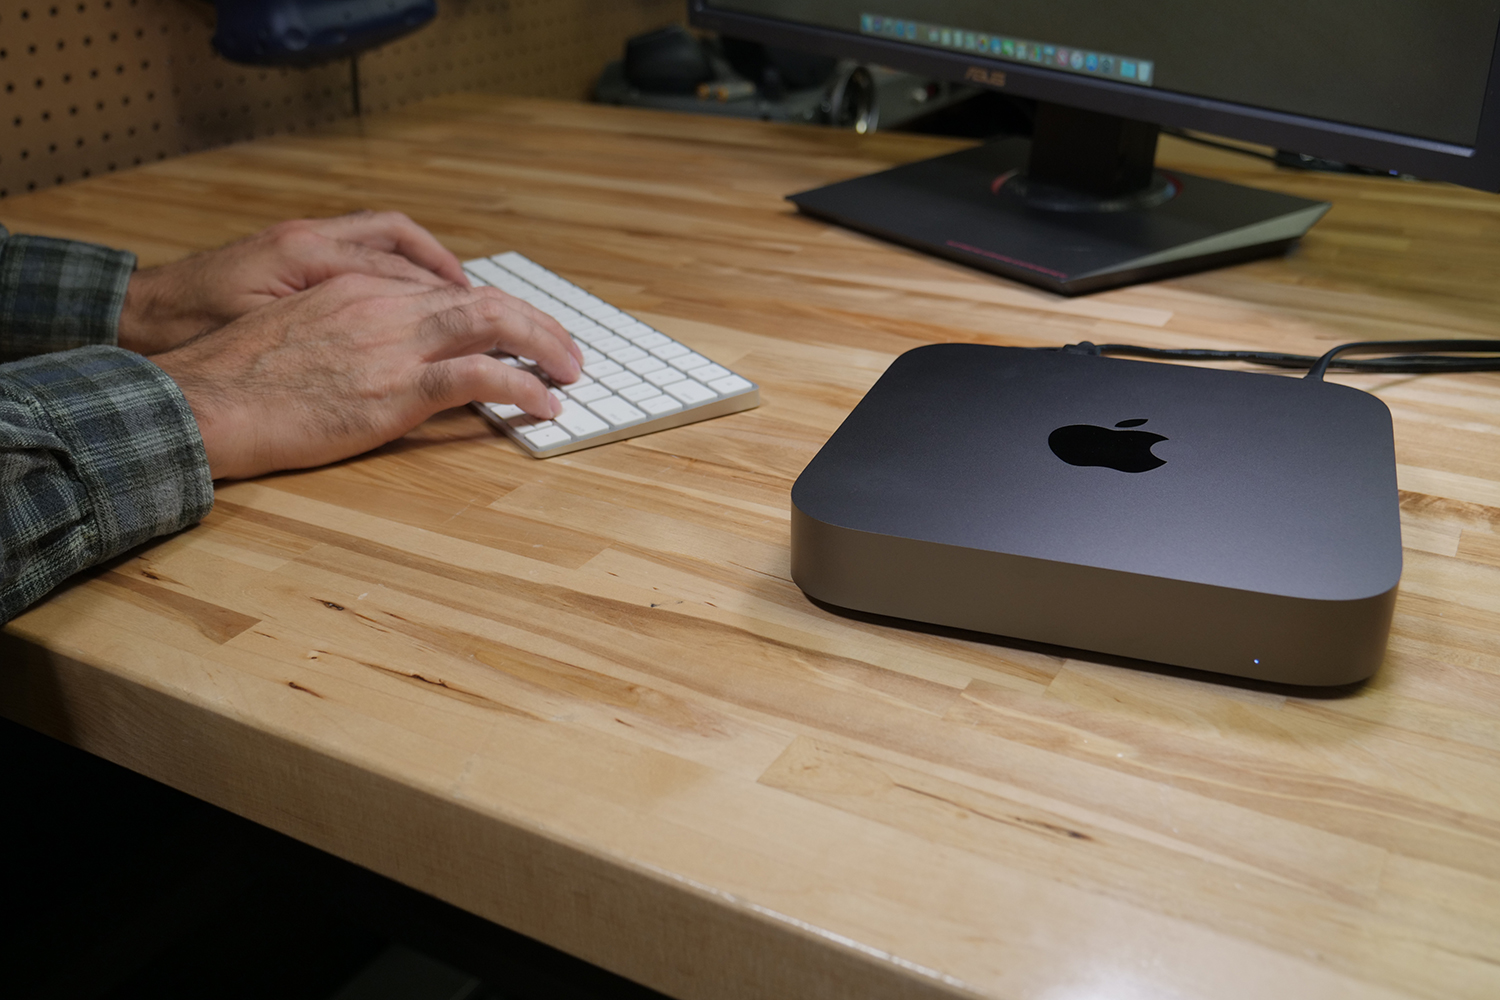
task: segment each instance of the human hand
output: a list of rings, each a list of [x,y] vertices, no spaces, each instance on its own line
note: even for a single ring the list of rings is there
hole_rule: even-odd
[[[234,243],[169,264],[137,272],[130,279],[119,325],[119,346],[144,354],[154,354],[230,322],[259,306],[303,290],[341,274],[354,273],[404,280],[432,287],[469,284],[456,257],[440,245],[430,233],[399,212],[362,212],[332,218],[283,222]]]
[[[213,478],[245,478],[278,470],[316,466],[361,453],[403,435],[437,411],[476,400],[516,404],[536,417],[553,418],[561,405],[538,379],[483,353],[494,349],[535,359],[549,376],[560,382],[573,382],[579,375],[582,353],[556,321],[524,302],[487,287],[465,288],[359,275],[343,275],[263,307],[231,323],[151,359],[180,386],[199,424]]]

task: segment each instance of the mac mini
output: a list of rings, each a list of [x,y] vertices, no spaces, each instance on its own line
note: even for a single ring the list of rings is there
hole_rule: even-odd
[[[1391,416],[1380,399],[1350,387],[1302,378],[1124,360],[1080,353],[959,344],[920,347],[897,358],[803,472],[792,489],[792,575],[804,592],[820,602],[854,610],[1273,682],[1324,686],[1354,683],[1373,675],[1384,655],[1402,562]]]

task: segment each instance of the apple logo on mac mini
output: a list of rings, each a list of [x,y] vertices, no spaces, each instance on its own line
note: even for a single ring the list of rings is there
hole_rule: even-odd
[[[1058,428],[1049,435],[1048,445],[1058,458],[1072,466],[1094,466],[1110,468],[1125,473],[1140,473],[1150,471],[1164,465],[1165,461],[1154,454],[1151,449],[1157,443],[1168,440],[1165,436],[1148,431],[1112,429],[1089,424],[1073,424]],[[1123,420],[1115,424],[1114,428],[1134,428],[1147,423],[1146,417]]]

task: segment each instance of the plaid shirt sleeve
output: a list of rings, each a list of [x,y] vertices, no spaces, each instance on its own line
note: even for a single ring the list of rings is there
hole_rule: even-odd
[[[39,236],[10,235],[0,226],[0,362],[94,344],[115,344],[117,337],[117,324],[136,257],[131,253],[92,244]]]
[[[102,248],[22,237],[5,239],[0,229],[0,344],[9,355],[38,353],[33,357],[0,365],[0,625],[11,619],[74,573],[161,534],[187,527],[204,517],[213,503],[212,481],[197,424],[179,388],[162,370],[140,355],[113,346],[123,291],[135,258]],[[64,349],[93,341],[97,345]]]

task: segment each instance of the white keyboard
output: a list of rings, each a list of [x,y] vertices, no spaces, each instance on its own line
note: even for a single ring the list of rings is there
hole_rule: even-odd
[[[554,384],[530,359],[503,357],[506,362],[536,375],[563,404],[563,413],[552,420],[537,420],[515,406],[475,402],[474,407],[536,458],[545,458],[755,407],[759,404],[758,386],[710,360],[517,253],[511,252],[464,262],[464,268],[475,283],[489,285],[525,301],[556,319],[573,337],[584,354],[583,374],[571,385]]]

